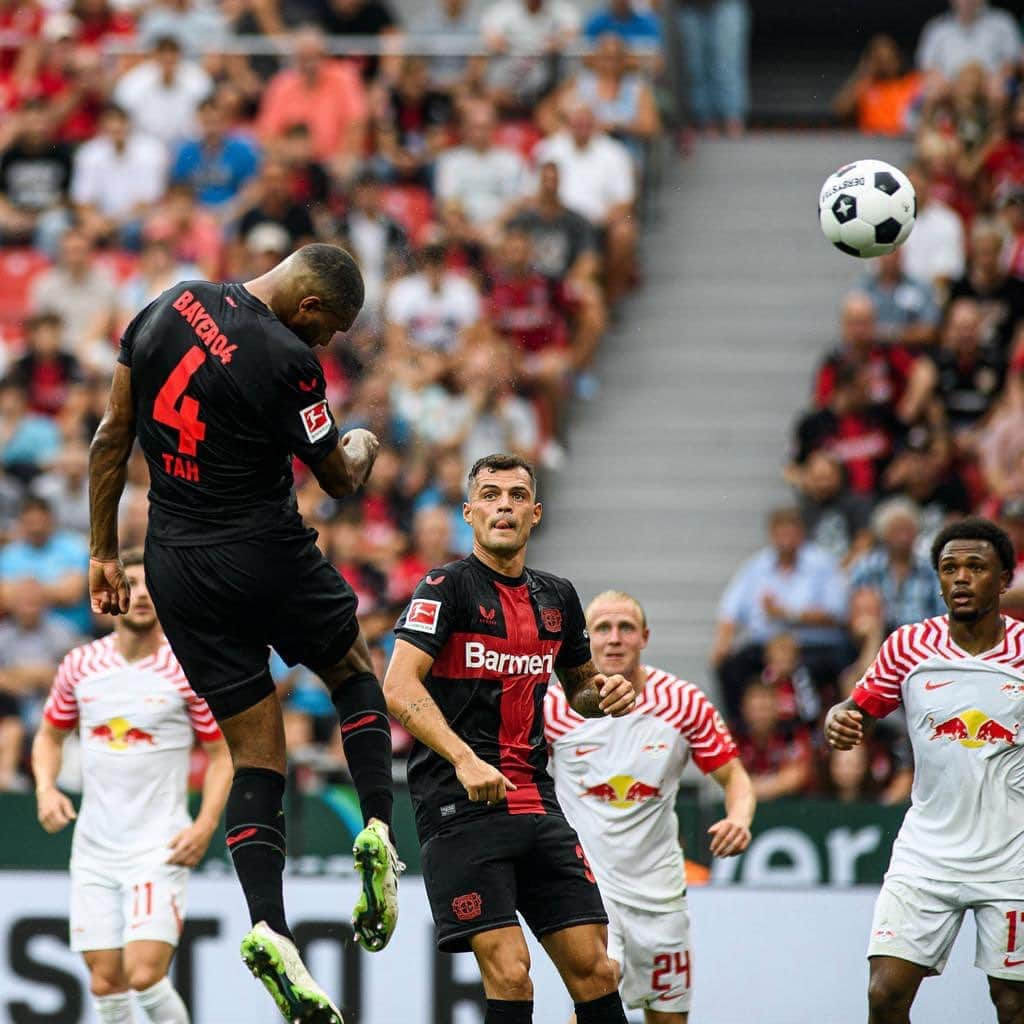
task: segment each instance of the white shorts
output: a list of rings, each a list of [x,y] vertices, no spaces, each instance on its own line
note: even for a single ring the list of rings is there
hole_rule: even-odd
[[[975,965],[991,977],[1024,982],[1024,879],[983,883],[943,882],[900,875],[887,875],[875,906],[868,956],[893,956],[929,968],[934,975],[943,971],[967,910],[973,910],[977,932]]]
[[[603,902],[609,919],[608,934],[608,955],[621,966],[620,994],[628,1008],[648,1008],[668,1013],[689,1013],[691,1001],[691,963],[689,917],[686,909],[658,912],[640,910],[605,898]]]
[[[116,871],[95,866],[73,866],[71,871],[70,948],[76,952],[103,949],[118,949],[130,942],[144,940],[163,941],[176,948],[183,927],[188,868],[159,863],[120,868]]]

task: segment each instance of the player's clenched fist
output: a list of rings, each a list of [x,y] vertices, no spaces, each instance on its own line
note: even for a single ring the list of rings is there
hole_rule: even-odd
[[[863,737],[863,716],[861,712],[838,705],[829,712],[826,719],[825,732],[827,740],[832,747],[837,750],[849,750],[858,744]]]
[[[505,799],[506,792],[515,790],[516,786],[497,769],[475,755],[471,755],[455,764],[457,778],[464,787],[470,800],[476,802],[496,803]]]
[[[127,613],[130,601],[130,587],[120,559],[104,560],[90,558],[88,576],[91,609],[94,613],[115,615]]]
[[[357,428],[347,432],[341,439],[341,444],[352,474],[354,484],[358,488],[364,485],[370,476],[380,445],[379,439],[370,431],[362,428]]]
[[[57,788],[37,792],[37,813],[39,822],[48,833],[55,833],[61,830],[77,817],[71,800]]]
[[[598,690],[600,696],[599,707],[604,714],[614,717],[618,717],[632,711],[636,701],[636,692],[632,683],[621,675],[617,674],[608,677],[598,674],[593,678],[592,683]]]

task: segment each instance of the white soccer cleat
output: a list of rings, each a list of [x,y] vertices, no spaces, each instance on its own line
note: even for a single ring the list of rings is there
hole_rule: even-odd
[[[242,941],[241,950],[242,958],[253,974],[263,983],[289,1024],[345,1024],[341,1012],[312,977],[306,968],[293,942],[272,930],[266,923],[261,921],[255,925]]]

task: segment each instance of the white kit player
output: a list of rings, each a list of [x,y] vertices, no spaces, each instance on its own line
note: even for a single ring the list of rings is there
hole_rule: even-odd
[[[700,689],[663,671],[641,664],[640,657],[650,637],[644,611],[634,596],[618,591],[607,591],[593,599],[586,611],[593,661],[601,673],[621,674],[632,682],[638,694],[634,712],[621,718],[584,719],[570,708],[561,687],[553,683],[545,698],[545,724],[558,800],[578,834],[598,882],[609,920],[608,955],[619,965],[622,1000],[630,1008],[643,1007],[646,1024],[685,1024],[691,1003],[692,966],[684,866],[675,807],[680,778],[689,757],[724,788],[726,817],[710,827],[712,853],[720,857],[740,854],[749,844],[755,801],[750,779],[738,758],[736,745],[714,707]]]
[[[912,802],[893,847],[891,861],[876,905],[868,951],[870,971],[868,996],[870,1024],[907,1024],[918,988],[925,976],[942,973],[967,908],[973,910],[977,933],[975,964],[986,973],[999,1024],[1024,1024],[1024,700],[1024,624],[1000,615],[1000,597],[1010,584],[1016,562],[1009,536],[987,519],[965,519],[941,529],[931,551],[948,615],[903,626],[889,636],[849,699],[833,707],[826,718],[826,738],[834,748],[846,751],[862,740],[864,719],[880,719],[901,705],[905,710],[915,761]]]
[[[230,755],[206,703],[192,692],[161,631],[147,591],[140,550],[122,557],[132,592],[128,613],[116,617],[114,633],[70,652],[59,667],[32,750],[39,820],[47,832],[57,832],[77,817],[70,800],[56,787],[65,739],[77,729],[82,747],[83,796],[72,843],[70,946],[85,957],[98,1020],[104,1024],[132,1022],[132,992],[148,1020],[162,1024],[188,1024],[187,1010],[167,975],[183,924],[187,871],[199,862],[218,826],[232,778]],[[198,818],[191,822],[186,803],[194,732],[210,757]]]

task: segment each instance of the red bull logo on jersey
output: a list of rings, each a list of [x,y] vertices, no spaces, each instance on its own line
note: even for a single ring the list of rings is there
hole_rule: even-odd
[[[945,720],[939,721],[929,714],[928,719],[932,731],[928,740],[955,741],[967,748],[980,748],[987,744],[998,745],[1015,745],[1021,723],[1014,723],[1011,728],[990,717],[983,711],[973,707]]]
[[[123,751],[133,747],[147,746],[155,747],[158,741],[150,731],[132,725],[127,719],[120,717],[116,717],[105,723],[91,727],[88,734],[90,739],[103,743],[111,750]]]
[[[616,775],[603,782],[583,788],[580,795],[601,801],[617,808],[627,808],[661,796],[660,787],[654,786],[627,775]]]
[[[1006,680],[1000,688],[1001,692],[1008,694],[1012,698],[1020,698],[1024,697],[1024,682],[1013,680]]]

